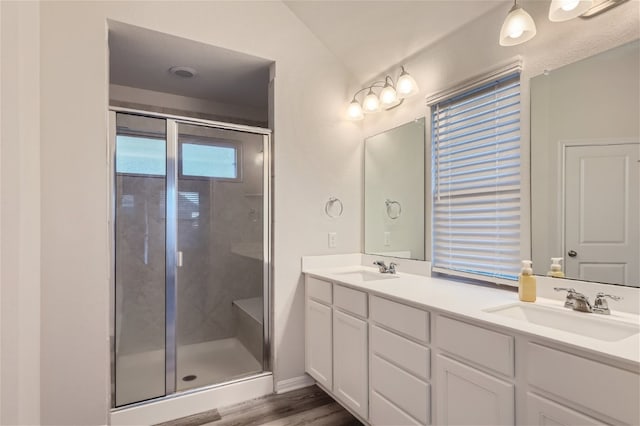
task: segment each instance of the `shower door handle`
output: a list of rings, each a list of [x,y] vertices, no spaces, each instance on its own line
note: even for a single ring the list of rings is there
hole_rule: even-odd
[[[177,267],[182,267],[183,265],[183,253],[182,251],[178,251],[177,254]]]

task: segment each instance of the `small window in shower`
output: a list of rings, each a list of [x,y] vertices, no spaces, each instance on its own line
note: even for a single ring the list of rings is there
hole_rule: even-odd
[[[240,152],[236,144],[223,142],[217,143],[182,142],[180,145],[180,162],[179,167],[181,176],[185,178],[205,178],[236,181],[240,181],[241,177],[240,168]]]
[[[121,174],[139,175],[162,176],[166,175],[166,143],[164,139],[118,134],[116,140],[116,173]]]

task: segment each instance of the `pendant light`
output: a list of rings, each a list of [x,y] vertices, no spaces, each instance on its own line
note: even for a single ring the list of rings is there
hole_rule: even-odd
[[[536,29],[535,24],[531,16],[520,6],[514,0],[514,4],[507,15],[501,29],[499,42],[501,46],[514,46],[525,42],[533,38],[536,34]]]
[[[590,9],[593,4],[593,0],[552,0],[549,10],[549,20],[555,22],[560,22],[569,20],[578,17]]]

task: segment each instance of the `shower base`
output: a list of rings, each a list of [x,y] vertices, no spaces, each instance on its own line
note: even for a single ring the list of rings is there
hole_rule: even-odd
[[[177,350],[177,379],[176,388],[178,392],[233,380],[240,377],[256,374],[262,372],[262,363],[253,356],[236,337],[181,346]],[[165,386],[164,363],[164,351],[158,350],[118,357],[117,364],[117,383],[116,402],[118,406],[143,400],[163,396]],[[182,380],[186,377],[192,380]]]

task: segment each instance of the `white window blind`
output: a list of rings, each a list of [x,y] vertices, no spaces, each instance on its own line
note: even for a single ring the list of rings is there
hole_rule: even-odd
[[[441,101],[432,106],[433,236],[433,269],[437,272],[481,278],[491,277],[493,281],[516,280],[520,263],[520,94],[519,72]]]

